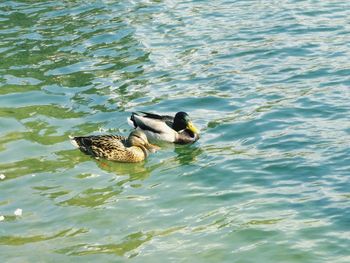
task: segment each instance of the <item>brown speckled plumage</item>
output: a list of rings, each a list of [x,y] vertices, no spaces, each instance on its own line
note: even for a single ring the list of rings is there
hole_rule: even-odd
[[[117,135],[101,135],[78,137],[74,137],[71,139],[73,144],[79,148],[83,152],[97,159],[101,158],[113,161],[124,162],[138,162],[142,161],[147,157],[148,153],[147,151],[154,151],[158,147],[148,143],[147,138],[143,132],[135,131],[130,134],[128,138],[123,136]]]

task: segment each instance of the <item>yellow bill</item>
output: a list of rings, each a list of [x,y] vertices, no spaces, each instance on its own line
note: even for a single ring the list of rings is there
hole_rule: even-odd
[[[195,134],[199,134],[199,130],[195,127],[193,123],[191,121],[187,123],[187,127],[186,128],[193,132]]]

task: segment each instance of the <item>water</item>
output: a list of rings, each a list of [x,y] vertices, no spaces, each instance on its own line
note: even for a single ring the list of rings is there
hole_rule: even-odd
[[[350,5],[345,1],[134,1],[4,1],[0,3],[0,154],[0,262],[331,262],[350,262],[350,177],[349,75],[350,71]],[[201,138],[196,144],[188,146],[168,146],[139,164],[119,164],[95,161],[74,149],[67,139],[69,135],[113,133],[127,135],[130,130],[125,119],[135,110],[172,114],[181,110],[187,111],[202,132]]]

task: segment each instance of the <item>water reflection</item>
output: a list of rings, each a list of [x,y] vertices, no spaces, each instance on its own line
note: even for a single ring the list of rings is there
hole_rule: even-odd
[[[12,179],[27,175],[31,175],[41,173],[48,173],[57,172],[63,169],[68,169],[72,168],[82,160],[78,157],[80,156],[75,155],[73,151],[60,151],[56,153],[59,157],[61,155],[61,158],[56,159],[47,159],[46,155],[45,157],[41,156],[40,158],[29,158],[14,162],[8,163],[0,164],[0,169],[6,175],[6,179]],[[62,158],[68,152],[72,154],[69,158]]]
[[[258,1],[136,1],[7,1],[0,2],[0,173],[6,176],[0,183],[0,214],[6,217],[1,221],[0,252],[5,261],[39,261],[35,251],[46,245],[41,261],[94,261],[102,255],[109,262],[136,256],[139,262],[155,259],[201,262],[232,262],[232,257],[243,262],[258,258],[263,262],[320,262],[326,258],[333,262],[347,262],[349,182],[349,102],[348,55],[349,9],[346,1],[281,1],[279,5]],[[188,146],[169,145],[142,163],[133,165],[96,161],[74,149],[68,141],[68,134],[86,135],[104,131],[126,134],[129,130],[123,125],[129,111],[174,112],[185,108],[203,128],[203,136],[198,143]],[[30,212],[16,218],[12,215],[16,206]],[[84,228],[72,229],[72,225],[84,225]]]
[[[66,186],[58,186],[54,185],[50,186],[36,186],[32,188],[37,190],[40,195],[45,196],[55,201],[56,204],[64,206],[97,207],[103,207],[108,203],[116,201],[119,195],[120,195],[125,191],[124,187],[127,185],[136,188],[142,186],[142,181],[146,180],[151,175],[152,171],[158,168],[161,164],[147,165],[146,162],[133,164],[112,162],[105,160],[96,160],[75,150],[69,151],[60,152],[61,158],[70,162],[70,166],[73,173],[78,174],[74,177],[80,181],[69,179],[72,181],[72,185]],[[79,172],[79,165],[84,161],[89,161],[85,164],[96,164],[105,173],[102,178],[97,174],[93,174],[85,172]],[[99,180],[104,185],[100,187],[92,186],[92,181],[90,180]],[[80,186],[82,180],[86,180],[91,182],[84,187]],[[57,163],[57,167],[63,164]],[[54,168],[50,167],[47,169],[51,170]],[[11,179],[12,174],[8,173]],[[29,171],[23,171],[23,173],[27,173]],[[67,168],[67,165],[63,165]],[[36,167],[36,172],[38,171]]]
[[[22,171],[23,174],[53,171],[55,165],[57,170],[63,165],[68,172],[70,168],[75,170],[83,160],[91,163],[95,163],[101,170],[107,172],[103,180],[103,186],[99,187],[89,184],[82,188],[80,187],[72,188],[73,185],[68,187],[64,186],[37,186],[33,188],[38,191],[40,195],[45,196],[55,201],[56,204],[64,206],[98,207],[102,207],[111,202],[115,202],[121,194],[125,191],[124,187],[128,186],[137,188],[142,187],[142,182],[151,176],[152,172],[163,167],[162,162],[154,162],[148,163],[147,160],[143,162],[134,164],[112,162],[105,160],[96,160],[82,154],[74,149],[74,150],[61,151],[56,154],[60,157],[58,161],[43,162],[42,166],[28,166],[27,169]],[[178,165],[186,165],[194,163],[196,159],[203,151],[195,146],[188,147],[170,145],[167,150],[173,149],[177,155],[175,159]],[[77,173],[76,178],[80,180],[87,180],[96,176],[89,173]],[[13,174],[9,171],[19,163],[15,163],[10,167],[6,167],[5,172],[9,172],[8,174],[9,178],[13,178]],[[33,165],[33,158],[26,161]],[[18,176],[22,175],[15,170],[14,173]],[[79,182],[72,181],[75,184],[79,184]],[[19,165],[23,168],[23,162]]]
[[[0,244],[3,245],[13,246],[17,246],[34,243],[37,242],[46,241],[58,238],[71,237],[73,237],[88,232],[88,230],[81,228],[79,229],[70,228],[63,230],[58,232],[58,233],[50,235],[44,235],[22,236],[0,236]]]
[[[64,248],[56,251],[56,252],[64,254],[78,256],[82,256],[92,254],[115,254],[119,256],[126,256],[130,258],[134,257],[138,255],[137,249],[144,244],[149,242],[153,239],[157,237],[163,237],[171,234],[182,229],[184,227],[174,227],[167,229],[163,230],[159,230],[144,232],[136,232],[128,235],[123,238],[121,242],[115,244],[111,243],[101,245],[91,244],[83,244]]]
[[[119,256],[122,256],[131,251],[135,250],[143,244],[150,241],[155,235],[154,233],[150,232],[148,233],[138,232],[128,235],[122,242],[115,244],[106,244],[102,245],[86,244],[78,245],[58,250],[55,252],[76,256],[82,256],[92,254],[115,254]],[[133,252],[131,256],[136,256],[138,252]]]
[[[104,204],[109,201],[110,198],[115,197],[121,193],[123,191],[117,186],[110,186],[101,188],[94,187],[86,189],[72,197],[64,201],[59,202],[57,203],[58,205],[69,206],[92,207],[91,208],[100,206]]]
[[[198,157],[202,154],[204,153],[203,149],[200,147],[196,145],[187,146],[179,145],[177,146],[175,146],[174,151],[177,155],[176,159],[179,163],[181,165],[185,165],[194,164],[198,161]]]

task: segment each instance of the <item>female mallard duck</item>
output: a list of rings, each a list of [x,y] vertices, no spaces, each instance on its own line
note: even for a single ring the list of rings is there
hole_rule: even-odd
[[[84,153],[92,156],[97,159],[102,158],[113,161],[124,162],[139,162],[144,160],[148,156],[148,152],[154,152],[160,148],[149,143],[145,134],[141,131],[135,131],[131,132],[128,138],[118,135],[101,135],[81,137],[75,137],[71,138],[72,143]]]
[[[199,133],[198,129],[194,126],[189,117],[187,113],[181,112],[176,113],[175,117],[164,115],[164,116],[151,113],[143,112],[133,112],[131,116],[128,120],[129,124],[138,130],[142,130],[151,141],[163,141],[176,143],[183,144],[193,143],[199,139]]]

